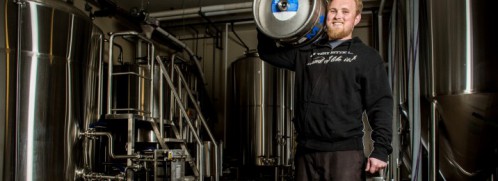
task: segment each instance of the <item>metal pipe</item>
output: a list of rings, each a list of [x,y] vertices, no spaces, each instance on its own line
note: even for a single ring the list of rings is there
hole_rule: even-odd
[[[103,51],[104,47],[103,46],[104,38],[102,34],[100,35],[99,36],[99,53],[98,57],[99,61],[98,70],[98,81],[97,100],[97,106],[98,118],[99,116],[99,119],[102,114],[102,97],[103,79]]]
[[[121,45],[117,44],[114,44],[112,45],[118,47],[119,51],[118,60],[118,62],[121,62],[121,64],[124,64],[123,59],[123,49]]]
[[[438,128],[437,126],[436,119],[437,102],[434,98],[436,97],[435,74],[435,60],[434,53],[431,53],[430,62],[430,80],[429,78],[430,84],[430,99],[432,100],[431,105],[431,116],[429,120],[430,121],[429,126],[430,135],[429,136],[429,165],[429,180],[436,180],[436,175],[439,169],[437,164],[438,162],[438,158],[436,146],[437,142],[436,136]],[[433,47],[434,49],[433,28],[433,10],[430,1],[428,3],[429,20],[430,28],[429,32],[430,48],[430,52],[434,52]]]
[[[104,175],[100,173],[90,172],[88,173],[84,173],[83,175],[83,179],[86,180],[100,180],[104,179],[107,180],[125,180],[125,176],[121,174],[116,175],[114,176],[108,175]]]
[[[107,109],[106,114],[111,114],[111,110],[112,92],[112,68],[113,50],[112,52],[113,44],[112,46],[114,39],[115,35],[111,32],[110,33],[111,35],[109,39],[109,47],[108,66],[108,76],[107,95]]]
[[[249,48],[246,44],[240,37],[236,32],[234,29],[234,26],[232,22],[231,30],[237,38],[242,44],[244,47],[245,49],[246,47],[246,51],[249,51]]]
[[[208,12],[204,13],[204,16],[213,16],[226,15],[240,13],[247,13],[252,12],[252,10],[251,8],[247,8],[245,9],[241,9],[229,10],[213,12]],[[157,20],[162,21],[166,21],[182,19],[198,17],[201,15],[197,14],[182,14],[184,15],[180,15],[161,17],[157,17]]]
[[[430,132],[429,157],[429,180],[437,180],[438,168],[438,153],[437,148],[438,140],[437,142],[438,128],[438,121],[436,116],[437,112],[437,101],[433,100],[431,104],[431,108],[430,127]]]
[[[178,9],[180,10],[164,11],[160,12],[150,13],[150,17],[158,18],[159,17],[166,17],[183,15],[194,14],[198,14],[199,12],[204,13],[211,12],[215,12],[240,9],[251,8],[252,10],[252,2],[246,2],[244,3],[237,3],[220,5],[206,6],[198,8]]]
[[[198,70],[203,84],[205,84],[205,79],[204,74],[198,60],[196,55],[194,53],[190,48],[186,46],[186,44],[182,42],[175,37],[170,34],[166,31],[160,27],[156,27],[155,29],[162,34],[175,43],[180,46],[187,51],[187,53],[192,57],[190,58],[194,59],[194,62]]]
[[[79,136],[84,136],[88,137],[95,136],[106,136],[108,139],[108,154],[111,158],[116,159],[123,159],[134,158],[138,159],[143,157],[142,156],[138,154],[132,155],[115,155],[113,151],[113,138],[111,134],[106,132],[85,132],[83,133],[79,133]]]
[[[20,98],[21,92],[21,87],[20,83],[22,79],[21,75],[22,71],[22,49],[22,39],[23,33],[22,28],[23,24],[22,22],[23,6],[22,2],[18,2],[17,26],[17,51],[16,58],[17,62],[16,85],[16,90],[15,94],[16,96],[15,113],[15,117],[16,121],[14,122],[15,132],[15,139],[16,143],[20,143],[20,135],[19,137],[20,130],[20,126],[18,126],[18,120],[21,120],[21,96]],[[14,170],[14,174],[13,176],[14,180],[19,180],[20,176],[18,175],[21,171],[20,167],[16,166],[13,170]],[[14,160],[15,164],[19,159],[20,155],[16,152]]]
[[[164,137],[164,123],[163,102],[163,97],[164,97],[163,93],[164,87],[163,82],[163,78],[159,76],[158,78],[159,80],[159,89],[158,87],[159,93],[159,123],[160,127],[159,129],[161,137],[161,138]],[[159,71],[159,75],[160,75],[166,72],[163,72],[160,68]]]
[[[378,33],[378,39],[379,53],[380,53],[382,58],[385,58],[384,51],[384,46],[382,42],[383,38],[383,22],[382,18],[383,18],[382,14],[384,10],[385,2],[385,0],[381,0],[378,13]]]
[[[171,88],[170,92],[169,103],[170,101],[169,114],[169,121],[173,122],[174,110],[176,109],[174,103],[174,98],[173,91]],[[171,57],[170,72],[170,76],[173,80],[174,76],[174,72],[173,69],[174,63],[176,56],[174,53]],[[168,72],[164,72],[165,74]]]
[[[153,104],[154,96],[154,62],[155,47],[153,43],[151,41],[150,44],[148,46],[149,55],[147,58],[150,63],[150,87],[149,104],[149,108],[151,108],[151,112],[150,116],[152,117]],[[161,125],[161,130],[163,127],[163,125]],[[163,136],[161,132],[161,137]]]
[[[225,57],[224,62],[224,102],[223,109],[224,113],[223,128],[223,139],[225,143],[226,141],[226,135],[227,129],[226,131],[227,121],[227,106],[228,102],[227,100],[228,94],[227,96],[228,86],[228,77],[227,79],[228,73],[228,27],[230,24],[231,23],[226,23],[225,28],[225,42],[224,47],[225,45],[224,52]],[[224,149],[226,145],[222,145]]]
[[[154,149],[153,155],[154,153],[154,158],[153,163],[154,161],[153,165],[154,163],[154,174],[153,178],[154,176],[154,181],[157,181],[158,179],[158,164],[157,160],[158,162],[157,157],[158,157],[157,154],[157,150],[158,152],[157,148],[155,151]]]

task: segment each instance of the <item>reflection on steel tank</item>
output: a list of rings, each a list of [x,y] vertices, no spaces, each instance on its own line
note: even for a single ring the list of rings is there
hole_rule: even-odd
[[[2,127],[1,136],[2,152],[0,180],[75,180],[77,171],[92,167],[92,154],[83,148],[90,146],[90,141],[86,142],[78,139],[78,133],[88,128],[90,124],[98,119],[98,78],[100,48],[102,33],[83,12],[62,1],[27,0],[17,3],[4,1],[6,7],[2,6],[2,25],[5,25],[5,33],[2,27],[1,60],[0,69],[2,74],[0,84],[2,99],[2,110],[0,117]]]
[[[231,71],[233,79],[230,92],[231,104],[230,118],[227,122],[227,139],[226,144],[227,149],[226,153],[239,154],[237,155],[230,155],[237,159],[241,165],[269,166],[288,166],[292,164],[291,161],[294,144],[294,135],[293,126],[291,122],[293,105],[293,85],[294,73],[288,70],[277,68],[267,63],[263,62],[255,51],[249,51],[243,56],[232,63],[231,67]]]

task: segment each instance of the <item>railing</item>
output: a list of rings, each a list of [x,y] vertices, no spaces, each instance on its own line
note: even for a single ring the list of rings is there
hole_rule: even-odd
[[[219,181],[221,166],[220,162],[218,145],[205,120],[197,100],[194,95],[188,82],[178,67],[174,63],[176,55],[172,55],[170,70],[168,71],[159,56],[154,59],[154,53],[155,49],[152,41],[137,32],[129,31],[110,34],[109,44],[109,48],[107,84],[107,104],[105,115],[111,117],[124,113],[136,115],[149,121],[152,125],[152,130],[157,138],[160,149],[155,150],[153,156],[147,154],[147,157],[154,161],[154,170],[157,170],[157,156],[156,151],[162,151],[169,150],[168,143],[172,140],[182,140],[182,135],[186,133],[192,136],[197,146],[196,155],[197,164],[192,161],[189,151],[185,144],[187,142],[181,142],[181,147],[185,154],[190,164],[195,176],[202,181],[205,176],[204,151],[205,151],[201,134],[201,128],[207,134],[214,147],[215,159],[215,169],[214,180]],[[113,71],[113,53],[114,39],[119,36],[126,38],[133,37],[138,38],[139,47],[144,41],[147,45],[147,61],[143,65],[149,72],[143,73],[136,73],[132,71],[116,72]],[[137,108],[127,107],[123,108],[113,104],[113,80],[114,76],[124,76],[136,76],[139,81],[150,84],[149,90],[142,88],[138,91],[144,91],[137,93],[141,96],[140,103]],[[129,151],[126,155],[114,155],[112,144],[113,139],[112,136],[103,132],[92,132],[88,131],[81,135],[89,138],[93,136],[108,137],[109,151],[109,156],[119,158],[128,159],[128,167],[134,159],[138,157],[144,157],[144,155],[135,155]],[[175,138],[166,138],[164,131],[165,120],[170,121]],[[190,119],[186,110],[189,108],[187,104],[188,100],[198,113],[195,120]],[[179,111],[179,130],[173,121],[173,111]],[[164,104],[163,93],[167,88],[170,93],[170,102]],[[169,104],[170,114],[168,119],[165,118],[163,111],[165,104]],[[159,67],[159,77],[155,77],[154,70],[157,65]],[[96,178],[95,173],[86,173],[86,177]],[[154,99],[158,100],[158,105],[159,109],[154,109]],[[159,97],[155,96],[154,88],[158,88],[159,92]],[[187,131],[182,129],[184,122],[188,127]],[[133,135],[128,142],[134,143]],[[173,76],[177,84],[176,88],[173,82]],[[199,121],[200,125],[193,124],[194,121]],[[163,85],[163,80],[166,80],[167,85]],[[184,90],[188,95],[181,95]],[[99,99],[99,107],[102,107],[101,102]],[[154,173],[155,179],[158,173]],[[103,86],[99,83],[101,90]],[[133,117],[129,115],[129,120]]]
[[[136,32],[132,31],[128,31],[126,32],[112,33],[109,40],[109,46],[108,69],[108,74],[107,97],[107,109],[106,114],[110,114],[115,113],[118,111],[134,111],[141,112],[145,114],[151,115],[151,112],[146,112],[137,108],[136,109],[132,108],[123,108],[125,109],[112,108],[112,86],[113,76],[122,75],[136,75],[145,80],[150,81],[150,85],[149,102],[149,108],[153,108],[153,88],[154,90],[153,82],[154,68],[153,70],[154,65],[154,61],[149,58],[146,65],[150,68],[150,74],[151,76],[147,78],[147,77],[139,75],[135,73],[126,72],[122,73],[113,73],[113,53],[114,41],[115,37],[120,36],[134,36],[147,43],[148,47],[147,46],[148,56],[146,57],[153,57],[155,52],[155,48],[152,41],[148,39],[144,36]]]
[[[199,138],[200,130],[195,128],[187,114],[186,110],[183,104],[180,96],[176,90],[172,79],[172,75],[177,75],[179,79],[179,84],[184,86],[177,86],[179,90],[182,87],[183,87],[187,93],[190,100],[198,113],[202,113],[197,101],[193,95],[191,91],[185,78],[179,68],[172,63],[172,69],[171,76],[167,74],[167,70],[160,56],[156,56],[156,59],[160,67],[161,74],[165,79],[174,97],[174,101],[179,108],[181,113],[184,117],[188,125],[191,130],[197,130],[193,134],[198,145],[200,150],[198,153],[199,158],[198,163],[199,167],[200,177],[202,180],[204,167],[202,152],[203,148],[202,142]],[[202,114],[199,114],[198,117],[203,127],[207,133],[214,146],[215,158],[215,180],[218,181],[219,177],[220,165],[218,156],[219,156],[218,146]],[[173,55],[171,59],[171,63],[175,61],[175,56]]]

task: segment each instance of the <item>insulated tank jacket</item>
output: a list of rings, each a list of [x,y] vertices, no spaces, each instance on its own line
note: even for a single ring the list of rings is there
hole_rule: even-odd
[[[385,161],[392,150],[391,144],[392,134],[392,118],[393,100],[385,66],[378,52],[374,49],[366,45],[358,37],[345,41],[332,50],[327,38],[312,44],[303,47],[285,48],[276,46],[274,40],[258,32],[258,52],[261,59],[275,66],[295,71],[295,112],[294,123],[298,136],[297,140],[299,145],[311,149],[323,151],[363,150],[363,125],[362,118],[363,112],[367,112],[368,120],[372,128],[372,139],[374,143],[374,149],[370,156]]]

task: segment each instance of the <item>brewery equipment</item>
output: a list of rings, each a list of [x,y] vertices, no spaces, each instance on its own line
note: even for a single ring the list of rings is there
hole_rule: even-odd
[[[84,132],[92,123],[97,121],[99,116],[98,103],[99,56],[102,33],[82,11],[62,1],[49,1],[41,0],[31,1],[21,1],[5,3],[5,24],[5,30],[2,45],[8,45],[0,50],[2,61],[2,74],[8,74],[2,82],[2,89],[7,91],[1,99],[7,99],[5,106],[6,112],[1,115],[2,125],[6,125],[1,135],[5,137],[4,158],[2,180],[73,180],[77,178],[76,172],[92,167],[92,153],[85,149],[91,142],[78,139],[78,132]]]
[[[231,155],[236,157],[240,166],[252,168],[257,167],[288,167],[292,165],[292,160],[295,146],[294,139],[295,136],[291,120],[293,115],[292,111],[293,101],[293,83],[294,73],[288,70],[277,68],[261,60],[256,51],[249,51],[231,64],[231,73],[233,77],[231,96],[232,102],[231,107],[231,118],[227,124],[227,134],[231,136],[226,139],[227,152],[239,155]]]

